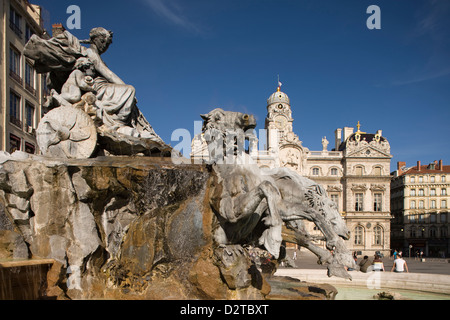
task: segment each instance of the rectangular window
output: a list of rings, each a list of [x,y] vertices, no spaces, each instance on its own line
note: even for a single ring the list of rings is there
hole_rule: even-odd
[[[424,209],[424,202],[425,201],[421,200],[419,202],[419,209]]]
[[[364,231],[362,227],[360,226],[359,226],[355,228],[355,236],[354,240],[355,240],[354,244],[357,245],[362,245],[363,243],[363,239]]]
[[[445,200],[441,200],[441,208],[447,208],[447,201]]]
[[[26,142],[25,143],[25,152],[29,153],[30,154],[35,154],[35,146],[33,144]]]
[[[19,127],[22,127],[22,123],[20,119],[20,117],[21,97],[19,96],[15,93],[11,91],[10,92],[10,122],[14,124]]]
[[[441,223],[445,223],[447,219],[447,213],[441,213],[440,216],[440,221]]]
[[[26,123],[27,127],[34,128],[34,121],[35,111],[35,107],[27,101],[26,104],[25,108],[26,116]]]
[[[10,151],[8,152],[12,153],[21,149],[21,139],[18,137],[12,134],[10,134]]]
[[[363,193],[356,193],[355,196],[355,211],[363,211]]]
[[[435,182],[435,176],[431,176],[430,178],[430,182],[433,183]]]
[[[415,209],[416,207],[416,201],[415,200],[411,200],[410,205],[410,209]]]
[[[378,226],[374,228],[374,244],[377,245],[382,245],[383,243],[383,231],[381,227],[379,226]]]
[[[419,181],[418,179],[419,183],[423,183],[423,176],[419,176]]]
[[[424,189],[419,189],[419,191],[418,195],[420,196],[424,196]]]
[[[374,196],[374,211],[379,212],[383,211],[382,210],[382,194],[380,193],[375,193]]]
[[[430,223],[436,223],[437,219],[436,218],[436,214],[431,214],[430,217]]]
[[[446,189],[442,188],[444,189],[441,189],[441,195],[447,195]]]
[[[430,196],[435,196],[436,194],[436,189],[432,188],[431,190],[430,188]]]
[[[19,77],[20,77],[20,54],[15,48],[11,47],[10,48],[10,75],[14,74],[15,75]]]
[[[441,176],[441,182],[446,182],[446,176]]]
[[[21,26],[22,16],[16,12],[16,11],[11,5],[10,10],[10,27],[17,35],[21,37],[22,35],[22,30]]]
[[[338,205],[339,197],[337,194],[331,194],[330,196],[332,201],[335,202],[336,205]]]
[[[415,178],[413,175],[410,179],[411,184],[412,183],[415,183]]]
[[[33,66],[27,62],[25,64],[25,83],[26,89],[32,93],[33,94],[35,94],[35,70]]]
[[[28,42],[33,34],[34,34],[33,30],[31,28],[28,24],[26,24],[25,33],[25,42]]]
[[[410,196],[416,196],[416,190],[415,189],[411,189],[410,192]]]
[[[431,200],[430,207],[431,209],[435,209],[436,207],[436,200]]]

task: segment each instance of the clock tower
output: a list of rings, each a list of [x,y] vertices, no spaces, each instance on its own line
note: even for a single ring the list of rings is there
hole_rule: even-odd
[[[291,106],[289,97],[285,93],[281,91],[281,85],[279,85],[276,92],[271,95],[267,101],[267,116],[265,122],[265,127],[267,134],[267,149],[269,153],[275,161],[274,165],[277,167],[290,167],[300,173],[304,167],[306,159],[305,152],[310,151],[306,148],[302,147],[302,143],[293,131],[293,122]]]
[[[267,133],[268,151],[275,151],[282,141],[286,139],[288,134],[293,132],[293,120],[289,97],[285,93],[281,91],[281,87],[279,86],[276,91],[271,95],[267,101],[267,116],[265,122],[265,126]]]

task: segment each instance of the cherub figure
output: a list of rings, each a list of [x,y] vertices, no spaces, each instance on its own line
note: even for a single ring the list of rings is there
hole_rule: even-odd
[[[95,72],[93,63],[87,58],[82,57],[77,60],[74,69],[63,86],[62,85],[61,94],[58,94],[56,90],[52,89],[51,93],[53,98],[62,106],[71,106],[76,103],[80,101],[84,92],[95,92],[94,87],[93,88],[94,82],[93,77],[95,76]]]

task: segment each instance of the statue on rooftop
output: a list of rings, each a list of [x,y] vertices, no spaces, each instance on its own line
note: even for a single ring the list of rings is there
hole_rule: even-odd
[[[46,104],[50,112],[43,122],[43,127],[37,129],[38,141],[46,141],[43,146],[47,146],[46,138],[56,134],[64,138],[64,134],[59,134],[55,129],[59,124],[51,125],[55,117],[50,116],[54,109],[59,107],[76,108],[83,110],[91,117],[99,134],[99,143],[108,153],[130,155],[140,153],[149,154],[151,149],[163,152],[170,149],[156,133],[138,108],[137,103],[135,88],[127,84],[109,68],[100,56],[107,51],[112,42],[113,33],[101,27],[90,30],[89,40],[79,40],[69,32],[65,31],[48,40],[33,35],[25,46],[24,55],[34,61],[34,67],[38,73],[48,73],[47,85],[51,92]],[[83,158],[87,154],[93,154],[95,148],[78,156]],[[44,155],[51,149],[40,146]],[[78,158],[76,153],[69,156]],[[89,43],[89,47],[82,46]]]

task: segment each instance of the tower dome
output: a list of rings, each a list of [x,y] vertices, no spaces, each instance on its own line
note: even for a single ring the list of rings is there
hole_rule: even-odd
[[[267,104],[268,106],[275,103],[285,103],[290,105],[290,101],[288,95],[283,92],[281,92],[280,87],[278,87],[276,92],[275,92],[271,95],[267,101]]]

